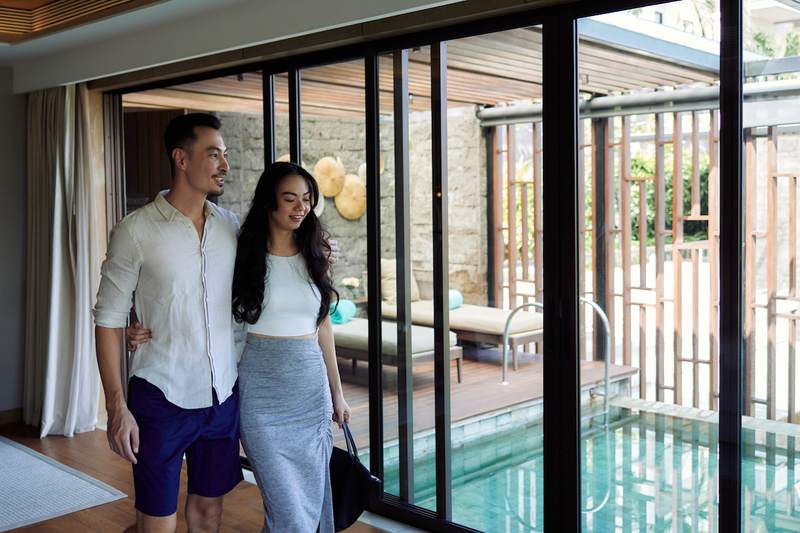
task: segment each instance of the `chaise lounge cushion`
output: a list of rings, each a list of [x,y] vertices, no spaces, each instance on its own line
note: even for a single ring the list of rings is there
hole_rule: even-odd
[[[345,324],[333,325],[334,338],[336,346],[366,352],[368,348],[368,319],[354,318]],[[422,326],[412,326],[411,336],[412,342],[412,355],[428,353],[434,350],[434,329]],[[384,354],[397,356],[397,328],[396,323],[388,321],[382,321],[382,340]],[[456,345],[457,336],[450,331],[449,338],[451,347]]]
[[[460,307],[449,311],[449,324],[451,329],[499,335],[503,334],[505,322],[511,311],[484,306],[465,304]],[[521,311],[516,314],[512,320],[509,332],[512,335],[525,332],[537,331],[543,328],[543,314]],[[411,321],[415,324],[427,326],[433,326],[434,321],[433,302],[429,300],[421,300],[411,303]],[[397,306],[388,302],[382,302],[382,313],[385,318],[395,319],[397,315]]]
[[[381,258],[381,287],[382,299],[387,302],[394,304],[397,299],[396,281],[397,277],[396,268],[396,263],[395,259],[391,259]],[[410,279],[411,292],[409,296],[411,301],[417,301],[421,298],[417,282],[412,272]]]

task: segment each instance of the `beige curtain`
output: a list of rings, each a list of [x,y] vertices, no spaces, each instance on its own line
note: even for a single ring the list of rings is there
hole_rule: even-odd
[[[74,85],[31,93],[28,105],[28,267],[25,379],[23,412],[26,423],[40,426],[40,435],[57,434],[71,436],[75,433],[93,430],[96,423],[99,382],[95,356],[91,303],[99,275],[98,252],[90,230],[96,209],[93,195],[88,134],[88,90]]]

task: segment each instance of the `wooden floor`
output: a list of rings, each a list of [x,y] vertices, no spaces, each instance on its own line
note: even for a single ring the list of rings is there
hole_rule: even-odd
[[[99,430],[78,435],[72,438],[50,437],[39,439],[35,429],[20,425],[0,426],[0,434],[106,483],[127,494],[127,498],[16,530],[43,533],[85,533],[89,532],[106,533],[121,532],[135,522],[132,476],[130,464],[111,452],[107,443],[105,432]],[[262,510],[261,499],[256,486],[242,482],[224,499],[223,532],[255,532],[260,530],[262,523]],[[346,531],[353,533],[379,533],[384,531],[364,524],[358,523]],[[186,472],[184,467],[181,484],[180,505],[185,502],[186,488]],[[183,510],[178,509],[178,531],[187,531]]]
[[[509,363],[508,384],[501,384],[501,367],[497,361],[492,359],[492,354],[477,360],[473,358],[464,360],[462,384],[457,382],[455,363],[451,367],[451,423],[513,405],[543,398],[543,363],[540,357],[524,355],[517,371],[513,370]],[[340,361],[340,371],[344,384],[345,397],[352,410],[350,426],[359,449],[368,447],[369,437],[369,409],[367,364],[361,362],[354,375],[349,362]],[[433,363],[423,363],[414,365],[414,402],[413,419],[415,432],[423,431],[434,427],[434,396]],[[384,383],[383,405],[384,441],[397,438],[397,409],[396,368],[384,367],[383,377]],[[603,363],[583,361],[581,365],[581,385],[584,387],[603,382]],[[638,370],[632,367],[610,365],[609,374],[612,380],[635,375]],[[341,430],[334,430],[336,443],[340,447],[343,443]]]
[[[0,434],[104,482],[127,494],[128,498],[24,528],[19,531],[52,532],[121,532],[135,520],[131,466],[109,450],[104,432],[98,431],[78,435],[73,438],[53,437],[39,439],[35,429],[20,425],[0,426]],[[541,359],[523,356],[519,370],[508,370],[509,385],[501,385],[501,368],[496,360],[468,359],[464,360],[463,383],[457,383],[454,364],[451,373],[451,418],[453,422],[516,404],[543,398],[543,365]],[[257,532],[261,525],[261,500],[256,486],[243,482],[225,498],[225,508],[222,532]],[[353,375],[349,361],[339,361],[346,398],[352,409],[351,427],[360,448],[368,448],[369,433],[368,428],[369,416],[367,380],[367,365],[362,363]],[[414,432],[434,428],[433,364],[425,363],[414,366]],[[397,438],[397,410],[396,369],[386,366],[383,373],[384,385],[384,427],[385,441]],[[603,364],[596,362],[581,362],[581,383],[583,387],[603,381]],[[633,368],[612,365],[609,372],[612,380],[634,375],[637,371]],[[363,524],[357,524],[347,531],[355,533],[379,532],[382,530]],[[183,511],[178,509],[178,531],[186,531]],[[183,468],[180,501],[185,501],[186,474]],[[342,444],[341,433],[338,429],[334,431],[338,445]]]

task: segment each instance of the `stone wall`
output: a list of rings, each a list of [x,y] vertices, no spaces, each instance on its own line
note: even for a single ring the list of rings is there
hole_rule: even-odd
[[[485,149],[473,107],[450,110],[448,117],[448,186],[450,239],[450,286],[461,291],[468,303],[485,304],[487,300],[486,205]],[[410,115],[411,237],[412,266],[424,298],[430,298],[432,286],[431,151],[431,130],[430,113],[414,113]],[[263,168],[263,123],[261,115],[221,113],[222,134],[228,148],[232,169],[219,204],[244,217]],[[364,119],[303,116],[301,130],[303,160],[309,171],[322,156],[331,155],[341,158],[347,172],[354,174],[366,159]],[[338,243],[342,253],[335,268],[334,279],[338,287],[342,278],[350,276],[361,278],[366,269],[366,214],[356,221],[349,221],[339,215],[332,198],[327,198],[321,221]],[[386,165],[381,177],[381,233],[382,257],[395,257],[393,125],[391,119],[383,118],[381,125],[381,151]],[[276,123],[276,147],[278,155],[288,152],[288,116],[279,114]],[[350,296],[345,289],[342,296]]]
[[[473,107],[452,109],[448,112],[448,149],[447,153],[448,183],[449,267],[450,287],[462,291],[466,303],[485,305],[487,301],[487,245],[486,154],[480,127]],[[433,262],[431,238],[432,231],[431,200],[431,122],[429,113],[414,113],[410,118],[410,134],[412,237],[412,265],[423,298],[430,298],[432,293]]]

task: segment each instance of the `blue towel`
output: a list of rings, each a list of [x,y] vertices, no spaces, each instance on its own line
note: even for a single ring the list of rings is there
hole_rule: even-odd
[[[459,308],[463,304],[464,300],[463,295],[459,291],[454,289],[449,289],[449,309],[451,310]]]
[[[333,324],[344,324],[348,322],[355,316],[357,309],[355,303],[350,300],[344,299],[340,299],[337,305],[333,303],[331,304],[329,313]]]

